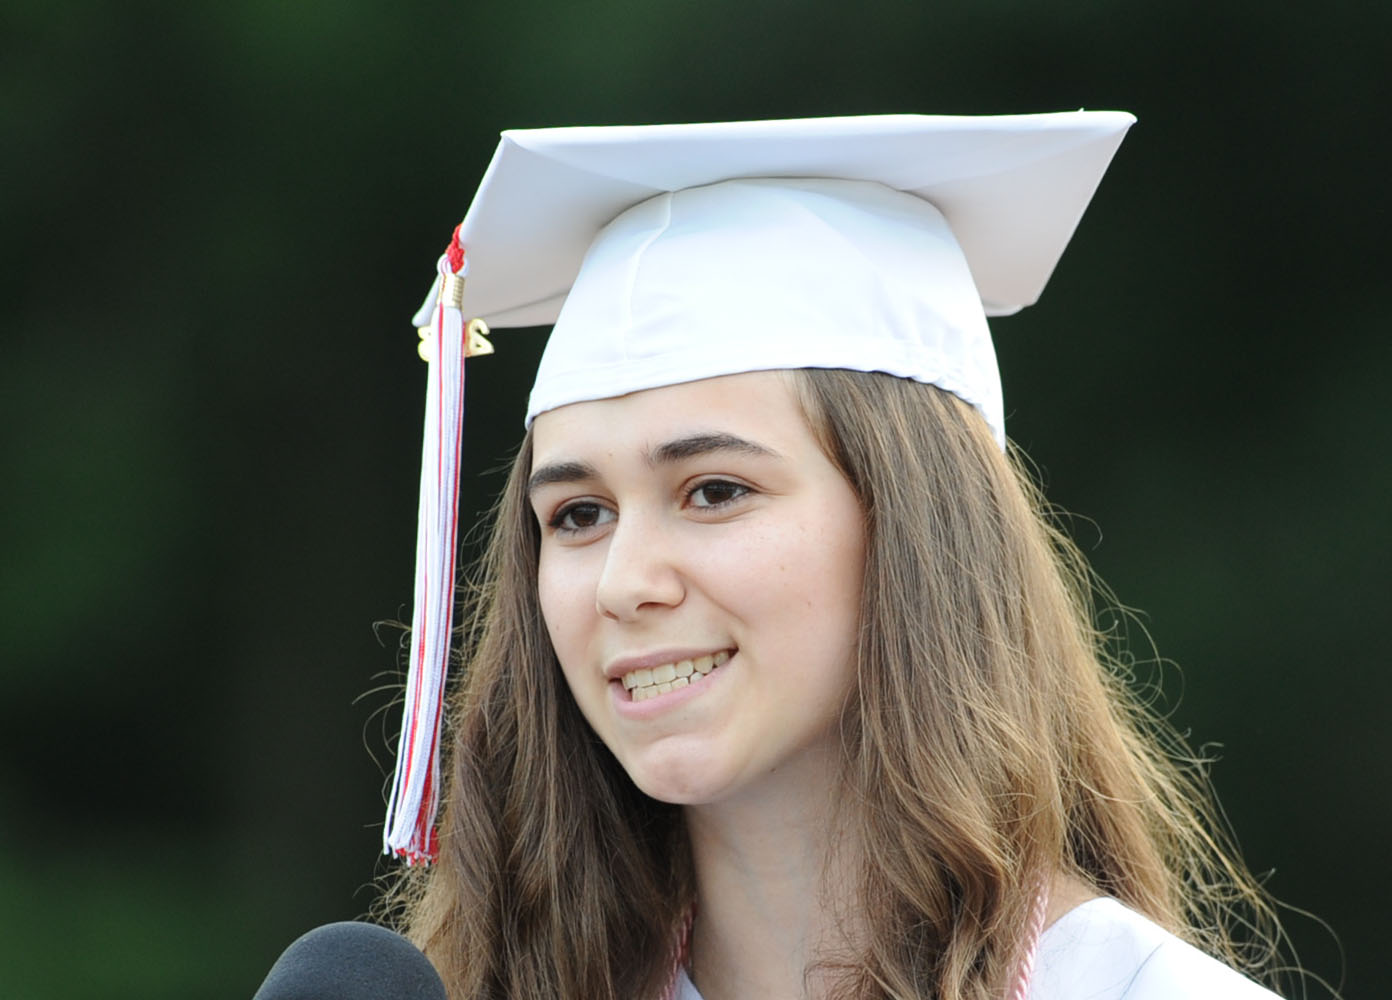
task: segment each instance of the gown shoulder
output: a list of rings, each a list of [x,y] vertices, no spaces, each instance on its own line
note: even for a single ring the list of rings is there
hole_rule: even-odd
[[[1278,996],[1115,900],[1106,897],[1094,899],[1074,908],[1049,927],[1040,940],[1028,996],[1030,1000],[1220,1000],[1279,1000]]]

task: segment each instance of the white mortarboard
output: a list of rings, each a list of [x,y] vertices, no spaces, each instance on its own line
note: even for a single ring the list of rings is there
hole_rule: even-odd
[[[1133,118],[1125,112],[1081,112],[983,117],[901,115],[715,124],[542,129],[505,132],[475,198],[438,267],[439,276],[416,319],[430,363],[411,661],[402,734],[384,841],[386,850],[416,862],[434,855],[432,826],[438,797],[439,720],[452,615],[459,443],[465,355],[492,349],[480,335],[491,327],[555,324],[534,383],[526,419],[559,406],[714,376],[763,369],[814,367],[880,371],[941,386],[975,406],[1004,446],[1003,404],[986,317],[1010,314],[1036,301]]]

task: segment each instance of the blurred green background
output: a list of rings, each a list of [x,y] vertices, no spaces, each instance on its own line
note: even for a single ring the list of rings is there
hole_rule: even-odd
[[[1077,514],[1076,536],[1122,601],[1146,611],[1174,720],[1198,744],[1223,743],[1215,779],[1249,860],[1281,898],[1326,920],[1339,939],[1300,915],[1289,926],[1306,964],[1356,996],[1381,993],[1391,752],[1387,625],[1392,342],[1379,298],[1389,267],[1385,137],[1392,5],[1346,0],[1310,5],[1182,0],[799,3],[792,0],[480,3],[253,0],[219,4],[2,0],[0,75],[0,443],[0,995],[9,999],[248,997],[283,945],[311,925],[365,913],[374,893],[397,635],[372,623],[409,615],[422,377],[409,318],[503,128],[911,111],[961,114],[1121,107],[1140,117],[1039,306],[995,325],[1012,434],[1039,463],[1051,499]],[[471,380],[467,468],[495,469],[515,442],[539,333],[506,333]],[[499,479],[470,480],[465,516],[486,507]]]

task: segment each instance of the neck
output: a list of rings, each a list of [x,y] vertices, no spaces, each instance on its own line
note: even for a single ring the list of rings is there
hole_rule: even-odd
[[[850,929],[837,920],[853,910],[844,903],[856,897],[857,852],[838,826],[832,791],[837,787],[835,752],[807,759],[743,792],[737,799],[686,808],[699,903],[691,941],[691,974],[705,1000],[731,1000],[738,997],[798,998],[821,996],[826,977],[816,972],[817,963],[845,950]]]

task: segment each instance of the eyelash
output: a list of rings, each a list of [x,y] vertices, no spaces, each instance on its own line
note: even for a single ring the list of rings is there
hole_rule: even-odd
[[[744,484],[724,479],[711,479],[694,484],[683,494],[683,503],[701,510],[718,510],[735,503],[752,493],[752,489]],[[547,525],[551,530],[559,534],[574,534],[586,531],[598,525],[607,509],[601,504],[592,500],[583,500],[564,505],[548,520]],[[716,487],[731,493],[727,497],[702,504],[693,504],[694,499],[704,491]],[[565,523],[581,510],[595,511],[596,520],[594,524],[579,526],[571,526]]]

